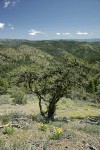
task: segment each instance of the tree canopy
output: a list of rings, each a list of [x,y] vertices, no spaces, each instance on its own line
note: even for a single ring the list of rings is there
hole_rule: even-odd
[[[34,72],[26,72],[20,75],[17,81],[17,85],[18,84],[23,82],[25,87],[30,89],[30,90],[36,94],[39,100],[39,106],[41,115],[45,117],[49,120],[54,118],[54,116],[56,108],[58,102],[61,98],[72,90],[76,88],[82,88],[86,89],[87,84],[88,80],[88,75],[89,69],[84,66],[81,65],[75,60],[69,63],[67,61],[66,65],[52,69],[50,69],[45,72],[41,74],[37,74]],[[42,106],[42,102],[45,102],[47,110],[44,113]]]

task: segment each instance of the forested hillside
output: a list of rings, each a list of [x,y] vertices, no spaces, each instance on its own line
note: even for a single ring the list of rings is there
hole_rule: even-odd
[[[73,61],[80,64],[83,68],[87,68],[88,69],[88,73],[89,79],[87,87],[88,91],[91,93],[95,92],[96,95],[100,95],[100,42],[86,42],[68,41],[64,40],[54,41],[40,41],[14,40],[10,40],[6,41],[2,41],[0,47],[0,94],[6,93],[9,88],[10,88],[15,84],[18,77],[21,73],[33,71],[37,73],[46,72],[51,68],[52,69],[53,68],[62,67],[69,63]]]

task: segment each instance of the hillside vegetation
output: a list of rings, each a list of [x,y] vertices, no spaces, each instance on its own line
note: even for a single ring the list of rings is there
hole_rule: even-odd
[[[54,41],[39,41],[17,40],[0,40],[0,150],[58,150],[62,150],[66,149],[71,150],[89,150],[91,149],[96,150],[100,150],[100,81],[100,42],[88,42],[68,41],[64,40]]]
[[[100,43],[98,42],[86,42],[68,41],[64,40],[56,41],[41,41],[13,40],[7,40],[3,41],[2,39],[0,47],[0,93],[2,94],[8,91],[7,90],[7,89],[12,87],[15,83],[18,77],[21,73],[29,71],[39,73],[44,72],[51,68],[51,69],[54,68],[61,67],[72,61],[76,61],[77,62],[82,66],[86,68],[88,68],[90,77],[89,78],[90,82],[88,87],[91,88],[90,86],[95,89],[94,91],[98,93],[96,94],[99,95],[100,93]],[[89,90],[93,91],[93,89]]]

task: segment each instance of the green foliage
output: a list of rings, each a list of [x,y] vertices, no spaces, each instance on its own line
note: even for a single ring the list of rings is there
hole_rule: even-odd
[[[25,93],[21,91],[19,91],[17,92],[12,94],[12,98],[15,98],[13,100],[14,104],[23,104],[23,105],[27,103],[26,97],[25,99],[24,97]]]
[[[10,112],[11,119],[12,119],[15,120],[13,119],[26,118],[27,117],[26,113],[22,111],[16,110]]]
[[[50,69],[47,71],[43,73],[39,74],[37,74],[33,72],[26,72],[20,75],[19,79],[17,80],[17,84],[24,82],[27,88],[28,90],[28,88],[38,96],[39,102],[40,111],[41,115],[45,117],[49,120],[52,119],[50,120],[54,119],[54,117],[58,101],[65,95],[73,90],[81,88],[86,88],[88,80],[88,69],[83,66],[82,66],[75,60],[71,62],[70,63],[66,62],[67,64],[61,68]],[[43,100],[46,104],[46,112],[43,111],[42,106],[42,104]]]
[[[0,77],[0,94],[5,94],[7,92],[8,84],[6,79]]]
[[[55,139],[56,140],[62,138],[63,133],[62,128],[60,128],[54,127],[52,132],[49,136],[49,138],[54,140]]]
[[[43,123],[40,123],[39,129],[42,131],[46,131],[47,129],[47,125]]]
[[[95,93],[96,92],[96,88],[95,84],[93,80],[92,79],[89,83],[88,88],[87,86],[87,91],[91,93]]]
[[[0,140],[0,147],[1,149],[4,145],[4,142],[1,138]]]
[[[87,91],[96,96],[97,96],[99,100],[99,95],[100,91],[99,88],[100,84],[99,79],[95,80],[95,76],[100,73],[100,42],[80,42],[63,40],[55,41],[31,41],[23,40],[25,41],[19,40],[2,40],[2,42],[0,42],[4,45],[0,45],[0,94],[3,94],[7,92],[8,88],[12,88],[14,86],[18,76],[20,74],[23,72],[30,72],[30,70],[36,74],[43,74],[43,72],[48,70],[48,68],[54,68],[61,67],[66,65],[66,63],[70,63],[74,60],[78,60],[76,61],[85,69],[87,68],[89,72],[89,76],[91,83],[86,83],[87,87]],[[75,74],[75,66],[73,66],[73,74],[79,75],[79,73]],[[81,70],[80,74],[83,71]],[[29,92],[31,91],[26,90]],[[73,83],[74,85],[74,80]],[[73,91],[75,90],[74,88]]]
[[[1,119],[1,120],[3,124],[7,124],[8,123],[10,119],[10,115],[8,114],[6,114],[2,116]]]
[[[12,135],[14,132],[14,127],[13,129],[12,125],[6,124],[4,128],[3,134],[4,133],[5,134]]]

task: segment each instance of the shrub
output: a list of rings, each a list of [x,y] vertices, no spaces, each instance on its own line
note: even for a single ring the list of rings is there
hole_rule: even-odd
[[[26,98],[24,98],[24,94],[25,96],[24,92],[20,91],[20,92],[13,93],[12,96],[14,99],[13,100],[14,104],[26,104],[27,102]]]
[[[46,131],[47,129],[47,125],[42,123],[41,123],[39,127],[40,130],[42,131]]]
[[[63,134],[62,135],[63,131],[62,128],[58,128],[56,127],[52,130],[54,131],[50,134],[52,135],[49,135],[49,138],[52,139],[60,139],[61,138]]]
[[[6,124],[3,132],[5,134],[12,135],[14,131],[13,127],[11,126],[13,125]]]
[[[2,79],[0,76],[0,94],[5,94],[7,91],[8,85],[8,81],[7,83],[6,79]]]
[[[13,110],[15,111],[11,111],[10,115],[12,120],[14,120],[20,118],[26,118],[27,116],[25,112],[18,110]]]
[[[10,115],[8,114],[4,115],[1,117],[1,122],[4,124],[8,123],[10,119]]]

